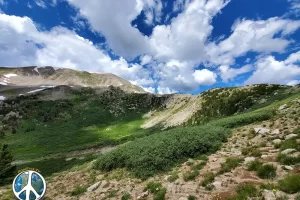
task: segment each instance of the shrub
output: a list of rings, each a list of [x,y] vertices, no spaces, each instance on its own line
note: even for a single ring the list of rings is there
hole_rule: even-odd
[[[207,155],[200,154],[200,155],[195,158],[195,159],[199,160],[208,161],[209,160]]]
[[[268,184],[263,183],[259,185],[261,186],[260,187],[261,189],[272,190],[277,188],[277,186],[271,183],[266,183]]]
[[[298,194],[295,196],[295,200],[300,200],[300,194]]]
[[[0,143],[0,186],[2,186],[6,184],[10,184],[13,180],[17,172],[16,166],[11,164],[13,160],[13,157],[9,149],[7,144],[1,145]]]
[[[193,167],[192,169],[195,170],[201,170],[206,164],[206,162],[202,162],[194,166]]]
[[[216,175],[215,174],[211,172],[212,173],[208,173],[204,175],[204,178],[201,183],[201,186],[205,187],[214,181]]]
[[[259,196],[259,192],[257,188],[256,189],[255,185],[251,184],[243,184],[238,186],[236,192],[237,194],[233,197],[229,198],[229,200],[246,200],[250,198],[248,197],[257,197]]]
[[[276,167],[274,165],[266,164],[264,165],[263,165],[260,167],[259,168],[257,171],[257,175],[261,178],[266,179],[270,179],[275,177],[276,175]]]
[[[191,166],[194,165],[194,162],[189,161],[188,163],[187,161],[187,166]]]
[[[132,196],[128,193],[124,194],[121,198],[121,200],[129,200],[131,197]]]
[[[282,154],[279,154],[277,157],[277,161],[281,163],[281,164],[288,165],[292,165],[299,164],[300,162],[300,157],[298,156],[299,157],[294,157]]]
[[[196,196],[190,195],[188,196],[188,200],[196,200],[198,198],[194,197]]]
[[[299,192],[300,192],[300,175],[298,174],[291,174],[293,175],[289,175],[283,179],[278,181],[278,185],[279,189],[287,193],[292,194]]]
[[[282,151],[286,149],[295,149],[300,150],[300,146],[297,142],[296,139],[289,139],[287,140],[286,140],[280,143],[280,150]]]
[[[282,195],[284,196],[279,196],[275,199],[278,200],[289,200],[289,197],[286,195]]]
[[[195,180],[195,178],[199,175],[199,171],[195,170],[193,170],[191,171],[185,172],[183,175],[183,177],[184,181],[188,181]]]
[[[81,194],[86,192],[87,190],[87,188],[85,187],[78,186],[69,194],[72,196],[77,196]]]
[[[248,165],[247,167],[249,171],[257,171],[263,164],[264,163],[257,160],[253,160],[255,161],[251,161]]]
[[[178,173],[176,172],[172,172],[168,178],[169,183],[170,182],[173,182],[179,178],[178,175]]]
[[[222,174],[228,172],[229,172],[233,169],[234,169],[238,166],[239,166],[241,162],[243,162],[244,159],[238,158],[227,158],[225,163],[222,163],[221,165],[221,169],[218,173],[218,174]]]
[[[133,172],[135,176],[145,179],[159,172],[170,170],[170,168],[183,159],[190,157],[194,157],[200,154],[215,152],[217,150],[230,134],[230,130],[220,127],[202,126],[194,127],[180,127],[138,139],[120,146],[115,150],[101,156],[99,158],[95,163],[94,168],[109,171],[118,168],[122,168],[124,167]]]
[[[256,157],[260,157],[262,155],[260,151],[257,147],[246,147],[242,149],[242,153],[243,155],[247,155]]]
[[[156,194],[154,198],[154,200],[165,200],[165,195],[167,191],[167,189],[163,187],[164,188],[160,188],[158,192]]]
[[[155,193],[159,190],[158,189],[162,187],[161,183],[157,182],[149,182],[144,190],[144,191],[148,190],[152,193],[157,194]]]

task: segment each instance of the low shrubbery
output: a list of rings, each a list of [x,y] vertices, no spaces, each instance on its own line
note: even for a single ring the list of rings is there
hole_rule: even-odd
[[[183,175],[183,176],[184,181],[190,181],[195,180],[195,178],[199,175],[199,171],[195,170],[193,170],[191,171],[185,172]]]
[[[291,174],[293,175],[289,175],[283,179],[278,182],[278,185],[279,189],[287,193],[293,194],[299,192],[300,192],[300,175],[298,174]]]
[[[263,164],[264,163],[256,160],[255,161],[251,161],[248,165],[247,167],[249,171],[257,171]]]
[[[288,149],[293,149],[300,150],[300,146],[297,142],[296,139],[292,138],[294,139],[290,139],[286,140],[281,143],[280,144],[280,150],[282,151]]]
[[[215,174],[211,172],[212,173],[208,173],[204,175],[204,178],[201,183],[201,186],[206,187],[213,182],[216,176]]]
[[[288,165],[295,165],[300,163],[300,157],[298,156],[299,157],[294,157],[282,154],[279,154],[277,157],[277,161],[281,163],[281,164]]]
[[[222,163],[221,165],[221,169],[218,173],[218,174],[222,174],[228,172],[229,172],[233,169],[234,169],[241,164],[242,161],[243,163],[244,159],[238,158],[227,158],[225,163]]]
[[[154,200],[163,200],[165,199],[165,195],[167,191],[166,188],[162,187],[161,183],[155,182],[150,182],[146,185],[148,186],[143,190],[145,191],[149,190],[148,191],[155,195]]]
[[[257,157],[260,157],[262,155],[258,147],[246,147],[242,149],[242,154],[245,155]]]
[[[259,190],[257,189],[255,185],[251,184],[241,184],[243,185],[239,185],[236,191],[237,194],[233,197],[229,198],[229,200],[246,200],[252,197],[252,198],[257,197],[259,197],[260,193],[259,195]]]
[[[166,171],[183,159],[191,157],[195,157],[201,154],[204,154],[216,151],[227,138],[230,134],[230,131],[222,127],[202,126],[196,127],[182,127],[173,129],[136,140],[123,145],[109,153],[101,156],[95,163],[94,168],[109,171],[113,169],[124,167],[133,172],[137,177],[146,178],[162,171]]]
[[[257,171],[257,175],[261,178],[266,179],[270,179],[276,177],[276,167],[274,165],[266,164],[261,166],[260,166]]]
[[[78,186],[72,191],[71,191],[70,195],[73,196],[77,196],[86,192],[87,191],[87,187],[84,187]]]
[[[121,200],[129,200],[131,197],[132,196],[128,193],[124,194],[121,198]]]

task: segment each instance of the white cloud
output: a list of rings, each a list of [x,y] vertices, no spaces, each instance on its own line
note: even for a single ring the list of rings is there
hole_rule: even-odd
[[[47,7],[44,1],[42,0],[34,0],[37,6],[38,6],[44,9],[47,8]]]
[[[203,70],[196,70],[193,74],[193,76],[196,82],[201,85],[211,85],[215,83],[216,83],[216,81],[217,75],[213,72],[206,69],[201,69]]]
[[[285,60],[286,65],[287,64],[292,64],[298,62],[300,62],[300,51],[297,52],[292,54]]]
[[[32,6],[28,1],[27,6],[27,7],[31,9],[32,7]]]
[[[281,53],[294,41],[290,40],[284,38],[293,33],[300,28],[300,21],[284,20],[276,17],[265,20],[261,20],[257,21],[247,20],[236,21],[232,28],[233,33],[226,39],[222,41],[218,44],[210,43],[207,47],[210,57],[210,62],[217,64],[222,64],[224,65],[233,64],[236,57],[241,56],[250,51],[262,53],[266,53],[277,52]],[[276,34],[280,34],[280,37],[275,37]]]
[[[4,4],[4,0],[0,0],[0,5],[3,5]]]
[[[280,84],[287,84],[289,83],[297,77],[300,76],[300,66],[291,63],[287,63],[284,61],[280,61],[276,60],[273,56],[266,56],[268,57],[263,57],[258,60],[255,64],[256,66],[256,70],[253,74],[245,83],[246,84],[257,84],[261,83]]]
[[[294,85],[300,84],[300,80],[292,80],[286,84],[290,86],[296,86]]]
[[[141,66],[137,64],[128,64],[126,60],[122,58],[118,60],[113,60],[100,49],[98,47],[94,46],[92,42],[77,35],[74,32],[61,27],[57,27],[48,32],[38,31],[32,20],[26,17],[9,16],[4,14],[0,14],[0,38],[2,38],[0,45],[0,55],[1,65],[8,66],[33,65],[50,66],[63,67],[81,70],[85,70],[95,72],[107,72],[116,74],[128,80],[139,82],[141,86],[145,83],[147,86],[151,80],[149,73]]]
[[[145,91],[151,93],[155,93],[155,88],[153,87],[142,87]]]
[[[173,90],[168,87],[159,87],[157,88],[158,94],[170,94],[177,93],[177,91],[175,90]]]
[[[141,65],[144,65],[142,66],[149,64],[151,62],[152,58],[152,57],[148,55],[145,55],[141,57]]]
[[[231,68],[227,65],[223,65],[219,67],[220,75],[222,79],[223,82],[228,82],[228,80],[232,80],[237,76],[241,74],[243,74],[251,71],[252,70],[252,66],[250,65],[246,65],[240,68]]]

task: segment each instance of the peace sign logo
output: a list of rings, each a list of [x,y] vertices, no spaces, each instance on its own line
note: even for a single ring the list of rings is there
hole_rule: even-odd
[[[46,183],[44,178],[38,172],[29,170],[28,171],[20,172],[22,173],[18,174],[14,180],[13,185],[13,191],[16,197],[20,200],[37,200],[41,199],[44,195],[46,191]]]

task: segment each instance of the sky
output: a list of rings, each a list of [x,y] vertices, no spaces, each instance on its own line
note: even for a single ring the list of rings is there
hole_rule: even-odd
[[[83,0],[0,0],[0,66],[12,67],[31,66],[52,66],[92,72],[101,72],[112,73],[126,79],[150,92],[162,94],[173,93],[189,93],[196,94],[212,88],[221,87],[232,87],[264,83],[290,85],[300,84],[300,0]]]

